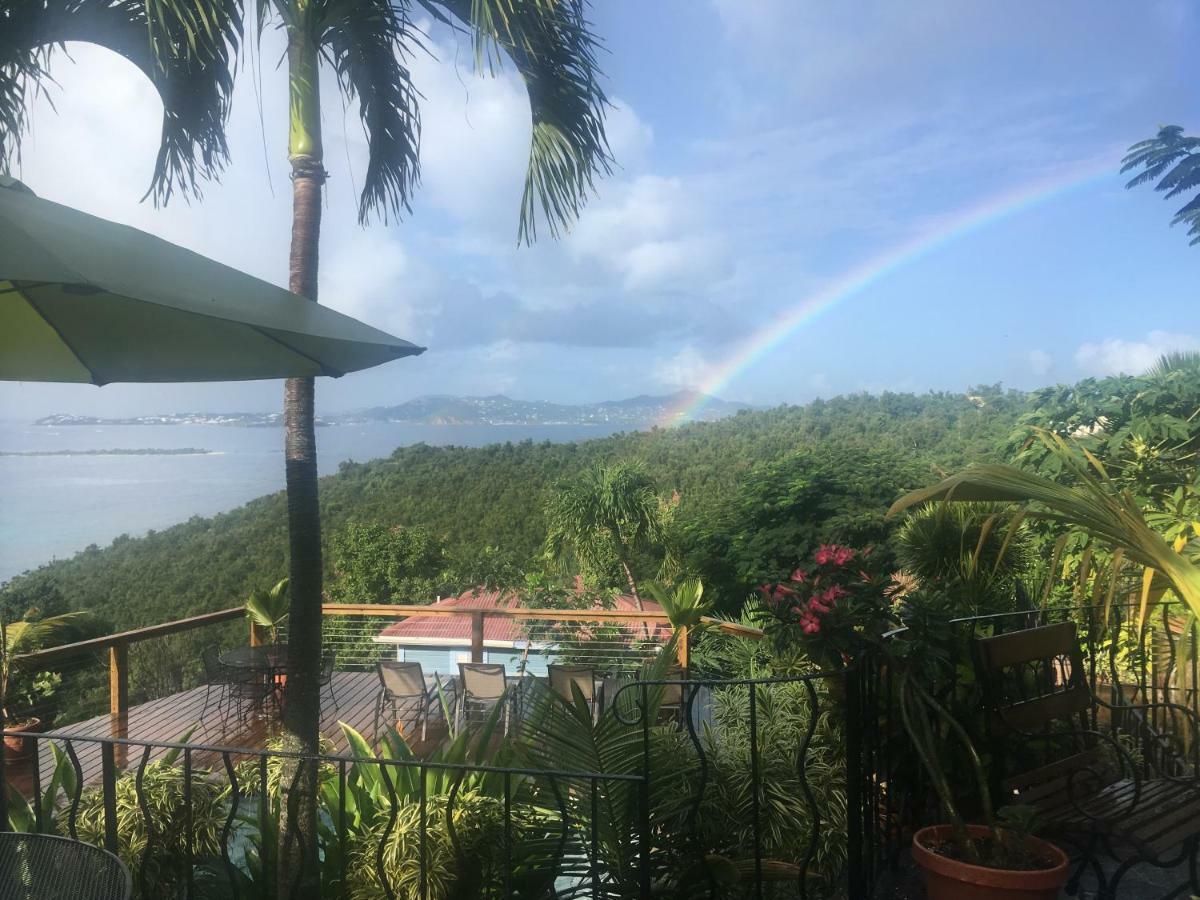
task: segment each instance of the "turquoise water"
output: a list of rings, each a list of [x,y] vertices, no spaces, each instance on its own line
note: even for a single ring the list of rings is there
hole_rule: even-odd
[[[283,434],[280,428],[244,428],[200,425],[47,427],[15,422],[0,422],[0,454],[35,451],[198,448],[216,452],[204,455],[0,456],[0,582],[51,559],[67,557],[93,543],[103,546],[124,532],[134,536],[182,522],[194,515],[205,516],[232,509],[256,497],[283,488]],[[569,441],[600,437],[618,429],[599,426],[441,426],[384,424],[364,426],[333,426],[317,429],[320,473],[332,474],[343,460],[363,461],[389,455],[396,447],[419,443],[476,446],[505,441],[535,440]]]

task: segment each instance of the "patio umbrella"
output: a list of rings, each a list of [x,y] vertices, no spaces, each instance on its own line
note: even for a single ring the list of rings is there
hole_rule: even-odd
[[[387,334],[349,317],[151,235],[39,198],[19,181],[0,174],[0,380],[95,383],[231,381],[343,374],[423,352],[423,348]]]

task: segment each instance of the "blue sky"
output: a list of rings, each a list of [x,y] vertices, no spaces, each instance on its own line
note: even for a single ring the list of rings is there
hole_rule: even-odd
[[[763,326],[840,276],[987,199],[1110,160],[1112,172],[945,242],[808,323],[721,389],[725,396],[757,403],[796,402],[848,391],[952,389],[999,381],[1020,388],[1143,367],[1162,349],[1200,346],[1192,286],[1200,252],[1167,226],[1173,207],[1148,190],[1126,192],[1117,170],[1124,147],[1169,122],[1200,132],[1197,9],[1186,0],[1130,4],[865,0],[854,4],[786,0],[597,0],[593,19],[608,48],[604,66],[614,103],[609,132],[621,169],[604,182],[569,238],[528,248],[516,246],[516,217],[528,143],[528,109],[516,77],[478,78],[470,70],[470,52],[444,30],[430,28],[431,56],[414,60],[414,75],[424,95],[424,181],[408,221],[363,229],[354,222],[354,173],[364,170],[363,139],[333,93],[326,104],[326,156],[331,178],[322,251],[322,301],[431,348],[425,356],[319,385],[318,407],[329,410],[396,402],[424,393],[491,394],[564,401],[596,400],[700,385]],[[75,45],[53,65],[55,113],[40,102],[20,173],[41,195],[152,231],[277,283],[285,278],[289,205],[279,48],[266,42],[260,98],[248,74],[240,82],[231,127],[233,164],[202,200],[158,210],[140,201],[153,162],[159,109],[153,90],[124,62],[97,49]],[[279,384],[179,386],[0,385],[0,417],[24,417],[58,411],[118,414],[186,409],[271,409],[279,406]]]

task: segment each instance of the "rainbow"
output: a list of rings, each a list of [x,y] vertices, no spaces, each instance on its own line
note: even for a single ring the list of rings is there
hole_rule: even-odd
[[[658,424],[667,427],[693,419],[704,409],[709,399],[721,393],[741,375],[773,352],[791,336],[831,308],[860,294],[898,270],[931,255],[952,243],[995,223],[1024,212],[1116,173],[1112,155],[1105,155],[1012,190],[993,195],[978,203],[945,217],[939,217],[936,223],[898,245],[870,258],[836,278],[822,289],[786,309],[742,342],[730,356],[707,372],[697,389],[700,395],[669,411]]]

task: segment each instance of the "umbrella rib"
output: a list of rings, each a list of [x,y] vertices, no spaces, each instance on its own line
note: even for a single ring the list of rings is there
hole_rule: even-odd
[[[17,287],[15,284],[8,288],[0,289],[0,295],[12,293],[17,293],[27,300],[29,299],[24,295],[23,290],[36,287],[45,287],[57,283],[51,282],[25,282],[25,288]]]
[[[322,361],[289,344],[280,338],[255,325],[247,325],[253,330],[268,339],[278,344],[293,353],[313,363],[320,368],[322,374],[332,377],[341,377],[345,373],[329,366]]]
[[[106,383],[98,377],[96,372],[83,357],[72,343],[36,303],[29,292],[29,287],[44,287],[52,285],[52,282],[43,282],[22,287],[13,282],[13,289],[47,325],[55,334],[76,360],[88,373],[94,386],[102,386]]]

